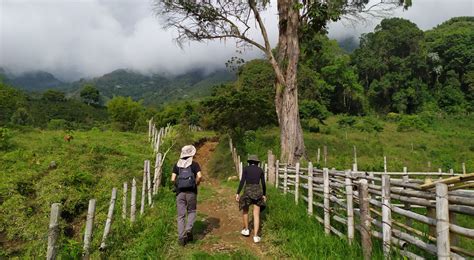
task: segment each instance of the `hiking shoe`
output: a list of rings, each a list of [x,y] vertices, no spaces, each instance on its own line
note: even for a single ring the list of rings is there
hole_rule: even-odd
[[[261,237],[257,236],[254,236],[253,239],[255,243],[259,243],[261,241]]]
[[[242,235],[245,236],[249,236],[250,234],[250,230],[248,229],[243,229],[241,232]]]
[[[186,234],[186,242],[190,242],[193,241],[193,235],[192,231],[187,231]]]
[[[187,244],[186,243],[185,239],[178,239],[178,244],[183,247]]]

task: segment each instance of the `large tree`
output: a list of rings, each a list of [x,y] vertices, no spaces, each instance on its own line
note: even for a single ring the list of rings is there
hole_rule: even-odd
[[[280,128],[281,160],[293,164],[304,154],[305,150],[301,125],[299,116],[298,103],[297,73],[300,54],[300,41],[303,37],[317,33],[324,32],[328,21],[334,21],[345,15],[357,18],[363,13],[378,14],[399,5],[409,6],[412,0],[385,0],[368,6],[369,0],[328,0],[324,1],[296,0],[276,0],[279,18],[278,27],[279,32],[278,43],[274,52],[261,14],[270,4],[270,0],[212,1],[190,1],[156,0],[156,13],[163,18],[165,27],[176,29],[178,33],[177,40],[179,44],[186,40],[199,41],[234,38],[239,46],[253,46],[263,51],[270,63],[275,73],[275,106]],[[257,25],[263,42],[260,42],[250,35],[253,24]]]

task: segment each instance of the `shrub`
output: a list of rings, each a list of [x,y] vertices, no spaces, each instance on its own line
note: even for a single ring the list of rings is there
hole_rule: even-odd
[[[393,112],[389,112],[386,117],[387,121],[396,122],[398,122],[399,121],[401,117],[400,114]]]
[[[51,130],[64,130],[68,128],[68,122],[66,120],[62,119],[51,119],[48,123],[47,128]]]
[[[356,124],[356,128],[363,132],[370,132],[368,133],[375,132],[382,132],[384,128],[383,129],[383,125],[379,122],[379,120],[373,117],[364,117],[363,119]]]
[[[340,119],[339,119],[337,123],[338,123],[339,127],[343,128],[348,127],[353,127],[356,123],[357,122],[356,117],[352,116],[344,116]]]
[[[13,137],[11,132],[9,129],[0,127],[0,150],[5,150],[9,149],[12,145],[11,139]]]
[[[398,126],[397,131],[402,132],[406,132],[416,130],[420,130],[425,131],[428,126],[419,116],[415,115],[407,115],[402,117],[400,121]]]

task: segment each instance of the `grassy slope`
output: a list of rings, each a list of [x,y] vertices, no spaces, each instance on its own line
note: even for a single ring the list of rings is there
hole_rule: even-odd
[[[132,177],[140,177],[142,172],[143,160],[151,157],[151,151],[147,144],[145,134],[91,131],[73,133],[74,140],[67,144],[63,139],[64,131],[47,131],[33,130],[24,133],[16,132],[13,141],[16,146],[8,151],[0,152],[0,222],[0,231],[2,246],[0,250],[0,255],[32,255],[43,256],[45,252],[46,238],[50,206],[54,202],[63,202],[62,228],[65,232],[62,251],[67,254],[77,253],[82,235],[88,200],[92,198],[97,198],[96,235],[102,230],[105,219],[112,187],[120,187],[124,181],[130,181]],[[50,161],[56,161],[57,169],[48,169]]]
[[[455,119],[437,119],[433,126],[425,131],[397,132],[397,123],[383,122],[384,130],[380,133],[366,133],[352,128],[344,129],[339,128],[337,124],[338,117],[332,117],[327,120],[327,126],[323,126],[322,133],[305,133],[305,142],[307,155],[312,162],[316,162],[317,152],[318,147],[321,148],[321,161],[324,144],[328,146],[328,167],[334,167],[338,169],[350,169],[353,162],[353,146],[357,146],[358,164],[360,170],[383,170],[383,155],[387,156],[389,171],[403,171],[403,166],[407,166],[409,171],[428,171],[428,161],[431,161],[431,171],[437,171],[439,167],[448,172],[451,167],[456,172],[461,172],[461,163],[465,161],[468,172],[474,171],[474,116]],[[246,144],[245,153],[256,153],[266,160],[266,150],[272,149],[275,153],[279,154],[279,147],[278,128],[257,131],[257,141]]]

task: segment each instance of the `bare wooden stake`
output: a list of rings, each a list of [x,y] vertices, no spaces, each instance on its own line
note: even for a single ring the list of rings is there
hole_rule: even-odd
[[[268,149],[268,182],[271,184],[275,184],[276,173],[275,172],[275,156],[270,149],[269,151]]]
[[[403,182],[405,183],[409,183],[409,177],[407,169],[407,167],[403,167],[403,172],[406,174],[403,177]],[[405,224],[408,226],[412,226],[412,219],[408,217],[405,217]],[[409,202],[405,202],[404,205],[404,209],[407,210],[411,210],[411,206]],[[405,190],[406,190],[406,187],[402,188]]]
[[[436,186],[436,229],[437,237],[436,235],[437,245],[437,255],[438,259],[444,259],[448,260],[451,259],[450,246],[449,218],[448,185],[444,183],[437,183]]]
[[[276,160],[275,167],[275,187],[278,188],[279,182],[279,160]]]
[[[156,195],[158,191],[161,184],[161,180],[162,164],[161,159],[162,161],[162,155],[161,153],[157,153],[155,161],[155,165],[153,183],[153,194]]]
[[[268,181],[268,165],[266,162],[264,165],[264,178],[267,183]]]
[[[145,164],[146,175],[147,181],[147,185],[148,201],[148,205],[151,206],[152,202],[152,192],[151,187],[152,189],[151,182],[150,165],[150,161],[146,159]]]
[[[243,172],[243,162],[240,161],[239,166],[239,180],[243,179],[242,178]]]
[[[300,164],[298,161],[295,166],[296,167],[295,180],[295,203],[298,204],[299,196],[299,183],[300,177],[299,179],[300,171]]]
[[[320,162],[320,149],[318,146],[317,155],[317,164],[321,163]]]
[[[104,229],[104,231],[101,244],[100,247],[101,250],[104,250],[106,247],[106,241],[107,237],[110,232],[113,216],[114,209],[117,193],[117,188],[113,188],[108,212],[106,223]]]
[[[308,165],[308,214],[311,215],[313,214],[313,166],[311,162],[309,162]]]
[[[323,171],[323,184],[324,204],[324,224],[325,232],[328,236],[330,233],[330,195],[329,172],[328,168],[324,168]]]
[[[127,198],[128,184],[129,183],[125,182],[123,184],[123,189],[122,206],[122,219],[124,219],[125,221],[127,214]]]
[[[136,216],[136,193],[137,195],[136,181],[134,177],[132,181],[131,196],[131,206],[130,215],[130,219],[132,223],[135,222]]]
[[[83,259],[89,259],[90,251],[90,246],[92,238],[94,222],[96,206],[96,201],[95,199],[91,199],[90,201],[89,199],[88,211],[87,215],[86,224],[83,243],[84,243],[83,248]]]
[[[355,144],[353,147],[354,162],[354,163],[357,167],[357,150]]]
[[[288,165],[286,162],[284,170],[284,187],[283,191],[284,189],[284,194],[287,194],[288,188]]]
[[[360,230],[362,243],[362,247],[365,260],[370,260],[372,255],[371,227],[371,220],[369,204],[368,184],[366,179],[361,179],[359,182],[359,196],[360,218],[361,227]]]
[[[61,212],[61,204],[59,203],[53,203],[51,206],[50,220],[49,224],[48,239],[47,256],[47,260],[51,260],[56,259],[57,253],[57,247],[58,249],[57,241],[59,237],[59,220]]]
[[[390,259],[391,254],[391,250],[392,230],[391,204],[390,195],[390,177],[387,173],[382,176],[382,224],[383,246],[384,259]]]
[[[462,171],[463,175],[466,174],[466,167],[464,161],[462,164]]]
[[[354,238],[354,219],[353,198],[353,190],[352,185],[351,172],[346,170],[345,175],[346,173],[345,184],[346,196],[347,224],[347,228],[348,228],[347,232],[349,244],[350,246],[353,242]]]
[[[146,195],[146,170],[143,171],[142,186],[141,200],[140,209],[140,215],[143,215],[144,211]]]
[[[323,148],[324,158],[324,167],[328,166],[327,165],[327,147],[326,144]]]

